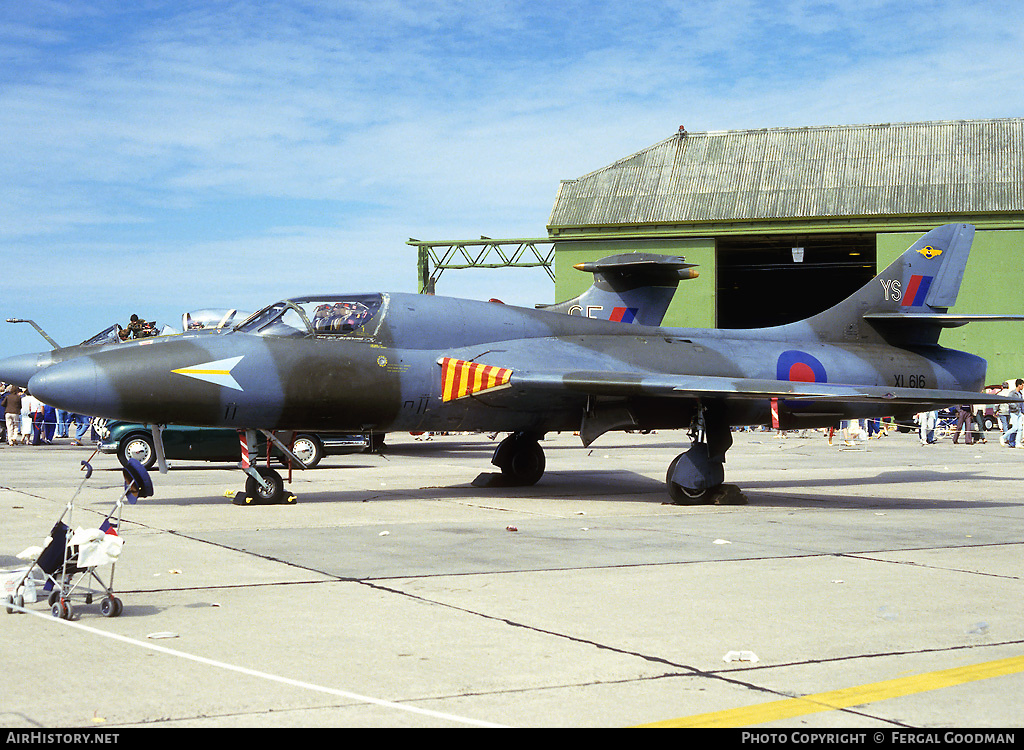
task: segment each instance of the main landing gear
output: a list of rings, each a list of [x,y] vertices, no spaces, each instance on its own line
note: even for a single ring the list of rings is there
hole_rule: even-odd
[[[736,486],[724,483],[725,453],[732,444],[731,428],[725,418],[723,404],[710,403],[699,410],[689,433],[693,442],[690,449],[676,457],[669,465],[666,475],[666,485],[673,504],[684,505],[710,504],[731,505],[747,504],[746,498]]]
[[[510,435],[500,442],[490,462],[501,470],[501,474],[489,473],[482,473],[473,481],[473,485],[479,487],[512,486],[531,486],[541,479],[545,469],[545,456],[539,442],[542,435],[529,432],[518,432]]]

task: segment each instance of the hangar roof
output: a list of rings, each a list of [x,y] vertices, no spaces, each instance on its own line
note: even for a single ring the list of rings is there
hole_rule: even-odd
[[[781,128],[691,133],[683,132],[582,177],[562,182],[548,224],[550,230],[571,227],[835,217],[1006,212],[1024,212],[1024,118],[825,127]]]

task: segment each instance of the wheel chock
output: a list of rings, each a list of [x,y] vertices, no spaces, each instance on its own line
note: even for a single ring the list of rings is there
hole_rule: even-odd
[[[483,472],[476,477],[472,482],[472,486],[480,488],[484,488],[507,487],[514,486],[502,473],[492,472]]]
[[[227,491],[224,496],[230,497],[233,505],[248,506],[259,505],[280,504],[291,505],[296,504],[298,498],[294,494],[286,493],[282,500],[275,503],[268,503],[260,501],[258,498],[253,498],[243,491]]]
[[[232,493],[224,493],[231,497],[231,501],[233,505],[253,505],[255,500],[243,491],[235,491]]]

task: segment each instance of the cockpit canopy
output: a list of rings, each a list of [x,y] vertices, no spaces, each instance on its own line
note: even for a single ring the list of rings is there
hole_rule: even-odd
[[[182,332],[213,328],[220,329],[231,327],[241,322],[249,317],[250,313],[246,312],[241,312],[236,309],[202,309],[182,314]]]
[[[373,336],[380,321],[380,311],[385,298],[380,294],[288,299],[275,303],[255,313],[236,327],[237,331],[264,336],[279,336],[298,337],[311,336],[352,337],[359,338]]]
[[[118,336],[118,331],[121,327],[117,324],[113,324],[98,333],[80,343],[80,345],[84,346],[117,343],[121,341]]]

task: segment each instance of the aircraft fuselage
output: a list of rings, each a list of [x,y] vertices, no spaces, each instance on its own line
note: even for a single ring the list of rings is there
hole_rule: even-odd
[[[936,346],[902,349],[874,341],[843,344],[799,340],[789,327],[742,331],[643,327],[483,302],[416,295],[384,294],[375,324],[347,335],[264,335],[235,331],[218,336],[188,335],[138,341],[87,354],[47,368],[33,379],[32,387],[45,401],[75,412],[140,422],[287,430],[417,431],[421,430],[550,431],[579,429],[582,412],[596,401],[619,403],[632,409],[641,428],[687,427],[692,416],[693,400],[646,397],[642,392],[624,396],[612,388],[605,394],[588,373],[627,372],[654,378],[662,374],[975,391],[983,386],[985,362],[977,357]],[[510,370],[513,375],[505,387],[481,390],[453,400],[443,399],[444,358]],[[879,406],[814,402],[793,405],[787,412],[801,427],[828,425],[844,418],[880,415]],[[769,401],[730,402],[730,425],[771,423]],[[563,389],[528,394],[517,389],[517,378],[547,371],[560,373]]]

